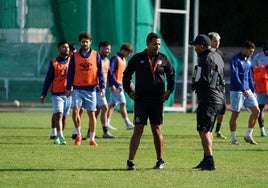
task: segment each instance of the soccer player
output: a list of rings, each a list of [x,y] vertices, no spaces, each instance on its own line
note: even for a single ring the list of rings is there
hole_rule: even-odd
[[[78,36],[81,47],[78,52],[74,52],[71,58],[69,67],[67,75],[67,81],[66,94],[68,97],[72,95],[72,99],[73,119],[74,119],[77,136],[76,136],[74,144],[76,145],[80,145],[82,140],[81,127],[81,120],[80,111],[83,106],[86,109],[89,120],[90,140],[89,145],[94,146],[98,146],[95,140],[96,122],[95,112],[96,110],[96,90],[97,86],[100,88],[101,95],[105,95],[105,84],[104,77],[102,69],[101,60],[100,54],[91,48],[92,38],[90,34],[86,32],[81,32]],[[71,90],[73,87],[73,91]]]
[[[103,138],[117,138],[108,132],[108,126],[107,119],[108,105],[107,101],[106,96],[101,94],[101,91],[98,86],[97,89],[97,111],[95,112],[96,120],[98,116],[100,113],[100,118],[102,126],[103,132]],[[110,64],[110,60],[108,58],[109,53],[110,55],[111,49],[111,45],[110,43],[106,41],[103,41],[99,43],[99,53],[101,56],[102,67],[105,80],[105,86],[107,85],[108,73],[109,68]],[[90,130],[87,131],[90,132]],[[89,136],[88,134],[87,138]]]
[[[245,41],[242,46],[242,50],[238,53],[233,56],[230,62],[231,79],[230,82],[230,103],[231,107],[230,108],[232,112],[231,117],[229,123],[230,127],[231,139],[231,143],[235,145],[241,145],[237,140],[236,135],[236,131],[237,125],[236,121],[243,105],[251,111],[248,122],[248,127],[245,137],[244,135],[244,140],[250,144],[257,145],[252,136],[254,127],[258,118],[260,111],[258,107],[258,104],[256,96],[254,94],[255,91],[251,68],[252,64],[251,63],[251,56],[253,55],[255,48],[255,44],[251,41]]]
[[[225,112],[226,112],[226,100],[225,98],[225,102],[222,109],[218,115],[217,118],[215,131],[216,137],[222,139],[226,139],[227,137],[223,135],[220,131],[221,127]],[[211,50],[217,52],[223,59],[223,54],[219,49],[220,42],[221,38],[219,34],[215,32],[210,32],[208,35],[211,41]],[[224,63],[223,66],[224,68]]]
[[[263,42],[263,51],[255,55],[252,62],[253,70],[253,77],[254,77],[256,93],[258,102],[258,106],[260,110],[260,114],[258,118],[258,122],[260,129],[260,133],[261,137],[266,137],[266,133],[264,127],[264,108],[268,98],[268,41]]]
[[[115,130],[117,129],[110,125],[111,118],[115,107],[118,104],[120,104],[120,111],[121,115],[125,122],[126,128],[128,130],[133,129],[134,127],[133,123],[131,123],[128,117],[126,106],[126,99],[124,93],[122,84],[123,72],[125,70],[126,64],[126,59],[133,51],[133,47],[129,44],[126,43],[121,46],[120,51],[113,56],[110,61],[109,76],[108,75],[109,82],[110,92],[111,90],[108,112],[108,128]]]
[[[58,43],[57,47],[60,55],[56,58],[52,59],[49,65],[48,71],[47,71],[40,100],[41,103],[44,103],[49,88],[51,89],[52,97],[53,112],[52,121],[52,126],[56,126],[57,130],[57,134],[54,140],[54,144],[66,144],[66,142],[63,134],[63,130],[66,125],[66,115],[69,114],[70,109],[71,105],[71,98],[67,98],[65,94],[66,86],[66,75],[69,64],[69,51],[70,53],[69,44],[65,41],[63,41]]]

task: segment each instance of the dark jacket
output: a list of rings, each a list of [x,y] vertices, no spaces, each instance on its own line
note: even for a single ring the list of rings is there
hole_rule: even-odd
[[[200,69],[201,71],[200,78],[196,80],[194,75],[192,88],[197,94],[197,98],[198,96],[199,103],[211,103],[220,104],[224,103],[224,69],[224,63],[221,57],[217,52],[213,52],[208,49],[204,52],[200,54],[198,54],[199,59],[198,60],[198,65],[197,65]]]
[[[147,101],[152,101],[156,102],[161,101],[161,98],[166,90],[170,90],[171,93],[174,89],[175,81],[175,73],[174,69],[166,55],[159,53],[154,57],[150,57],[157,65],[154,74],[151,70],[149,63],[149,58],[147,55],[147,50],[144,51],[136,54],[132,56],[132,57],[129,61],[127,66],[124,72],[123,81],[123,88],[128,94],[131,90],[130,85],[132,78],[132,76],[135,71],[135,93],[138,97],[137,101],[138,100]],[[165,78],[167,82],[167,86],[165,86]]]

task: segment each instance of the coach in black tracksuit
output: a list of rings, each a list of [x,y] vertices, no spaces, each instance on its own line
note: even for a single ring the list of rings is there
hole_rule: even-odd
[[[217,116],[222,109],[224,104],[224,86],[223,69],[224,63],[220,55],[216,52],[211,51],[210,46],[210,40],[208,36],[203,34],[199,34],[194,41],[189,43],[195,45],[195,50],[198,56],[198,64],[195,69],[195,72],[193,76],[193,82],[192,89],[196,92],[198,100],[197,117],[197,130],[200,136],[204,153],[204,158],[199,165],[198,164],[195,168],[203,170],[215,170],[216,168],[214,163],[212,150],[213,138],[212,132],[213,126]]]
[[[147,49],[142,52],[135,54],[130,60],[127,67],[124,72],[123,79],[123,88],[135,102],[134,107],[134,122],[135,126],[133,134],[130,141],[129,158],[127,162],[127,170],[134,170],[134,158],[140,142],[140,139],[143,133],[144,126],[147,125],[147,119],[149,118],[154,139],[154,143],[157,156],[157,162],[153,169],[162,169],[164,166],[164,162],[162,158],[163,148],[163,138],[161,129],[161,125],[163,120],[163,111],[164,101],[167,100],[170,94],[174,90],[175,80],[175,72],[167,56],[159,52],[161,41],[160,36],[154,33],[150,33],[146,38]],[[134,72],[135,74],[135,93],[130,87],[130,83]],[[167,87],[165,84],[165,78],[167,83]]]

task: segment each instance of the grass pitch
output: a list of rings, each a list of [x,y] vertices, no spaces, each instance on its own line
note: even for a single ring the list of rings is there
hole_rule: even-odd
[[[268,146],[268,137],[260,137],[259,125],[255,126],[254,138],[260,145],[251,145],[244,142],[243,137],[246,131],[249,113],[245,111],[239,114],[237,136],[242,145],[238,146],[230,144],[229,128],[228,124],[230,112],[226,114],[221,132],[228,137],[227,140],[214,139],[214,157],[217,169],[216,171],[201,171],[191,169],[202,159],[203,153],[199,137],[195,129],[196,122],[194,113],[166,113],[164,117],[163,133],[164,137],[164,152],[165,168],[161,170],[152,170],[156,160],[152,136],[149,127],[146,127],[135,160],[137,171],[125,171],[128,154],[129,141],[132,131],[126,130],[123,121],[118,113],[114,113],[111,124],[119,129],[115,131],[109,131],[118,138],[114,139],[97,138],[98,147],[90,147],[87,141],[83,141],[80,146],[75,146],[71,138],[73,127],[71,116],[68,116],[68,124],[64,133],[68,145],[54,145],[49,138],[51,112],[0,112],[0,149],[1,153],[0,168],[0,187],[131,187],[223,187],[266,187],[268,182],[268,164],[267,160]],[[88,119],[84,113],[82,129],[82,133],[86,133]],[[97,135],[102,136],[102,130],[98,119]],[[129,114],[131,120],[134,114]]]

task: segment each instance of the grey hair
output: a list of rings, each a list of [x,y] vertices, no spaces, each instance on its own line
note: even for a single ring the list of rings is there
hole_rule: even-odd
[[[215,32],[210,32],[208,35],[210,39],[215,38],[213,37],[220,39],[222,38],[220,37],[219,33]]]

